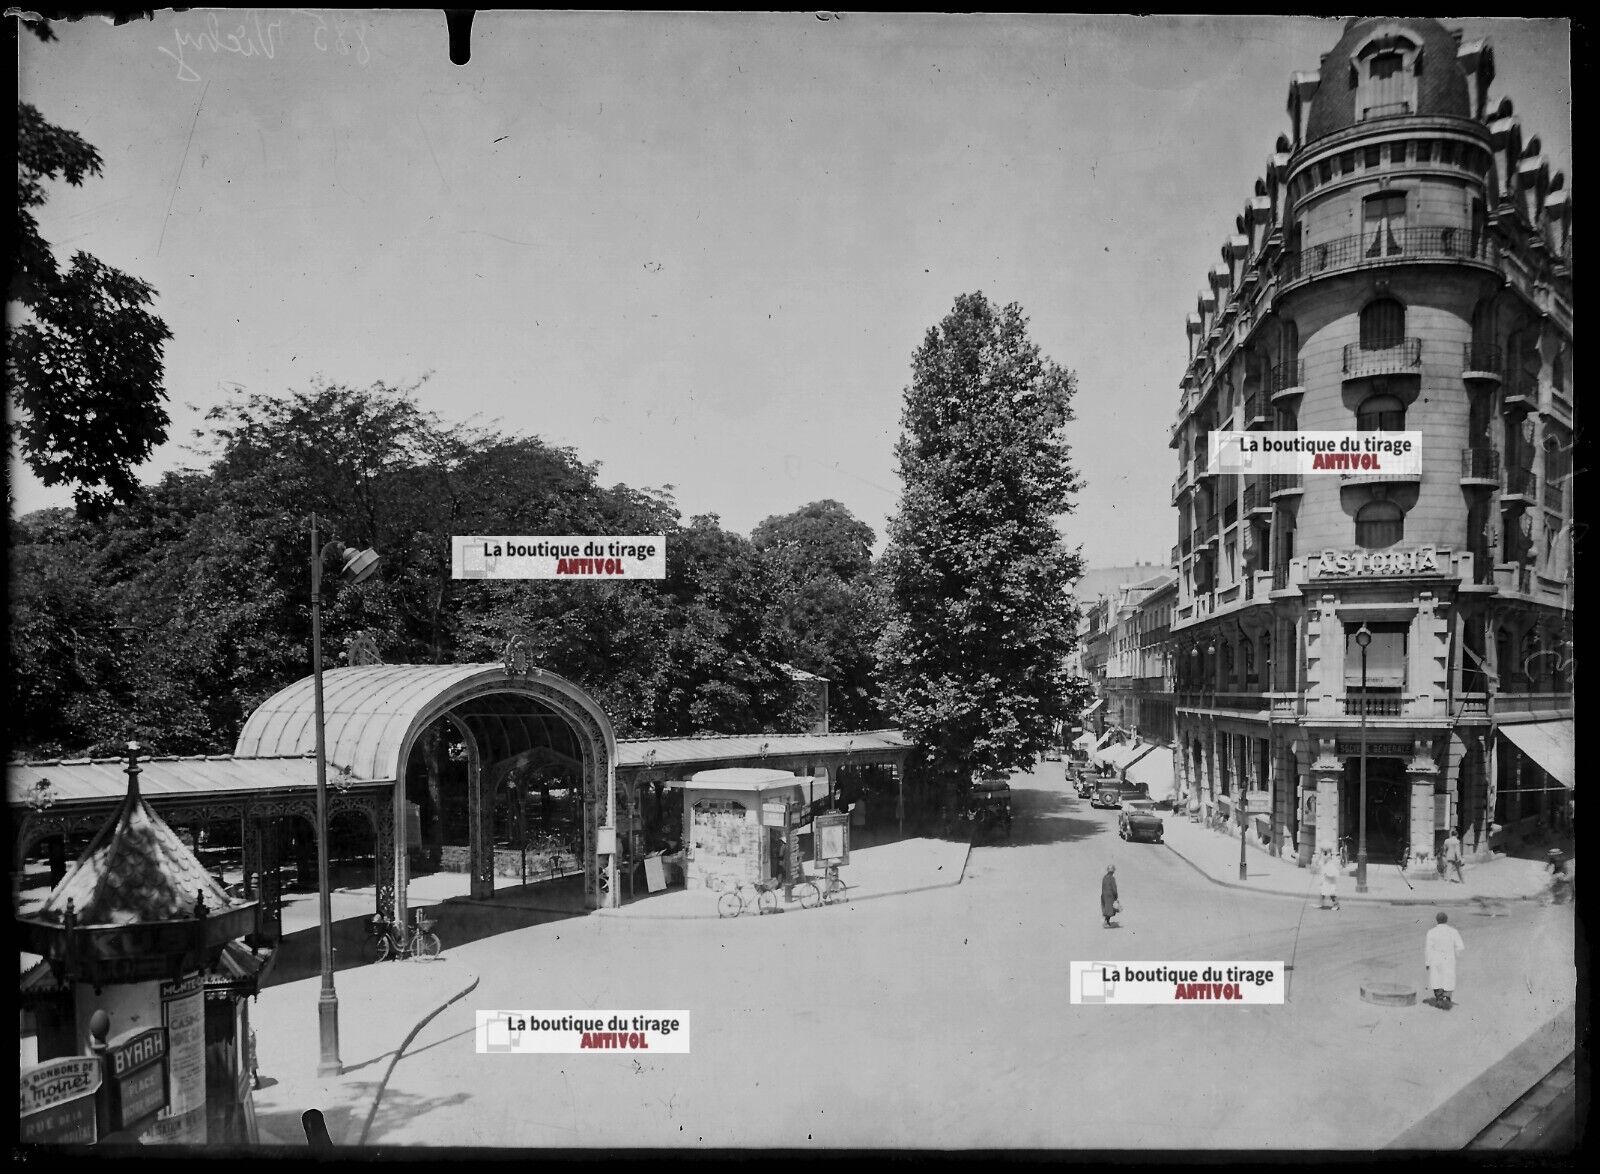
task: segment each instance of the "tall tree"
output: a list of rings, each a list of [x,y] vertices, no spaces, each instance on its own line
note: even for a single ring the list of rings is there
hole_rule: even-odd
[[[928,333],[913,358],[913,381],[906,391],[897,453],[903,488],[883,562],[888,617],[878,645],[880,668],[891,707],[939,780],[963,790],[974,773],[1024,768],[1049,743],[1054,723],[1067,713],[1066,657],[1074,645],[1077,616],[1068,586],[1081,572],[1080,556],[1064,546],[1054,521],[1071,510],[1078,485],[1064,437],[1075,389],[1075,376],[1039,353],[1019,305],[996,308],[980,292],[959,296],[951,313]]]
[[[871,551],[875,538],[872,528],[859,520],[841,503],[828,499],[808,504],[791,513],[767,518],[752,531],[752,540],[774,575],[779,613],[778,619],[790,664],[829,679],[830,729],[859,730],[884,725],[880,692],[876,679],[875,638],[880,629]]]
[[[166,438],[169,418],[164,407],[163,345],[171,336],[165,324],[148,309],[155,293],[149,285],[78,250],[62,272],[31,211],[47,202],[43,182],[64,179],[75,187],[102,171],[99,153],[77,134],[50,124],[31,104],[17,104],[18,204],[6,340],[7,370],[18,418],[13,426],[22,457],[45,485],[70,484],[80,513],[90,514],[138,496],[133,470]]]

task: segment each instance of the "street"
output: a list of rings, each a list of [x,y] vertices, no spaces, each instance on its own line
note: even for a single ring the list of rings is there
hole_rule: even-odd
[[[1119,840],[1115,812],[1093,810],[1066,790],[1058,763],[1015,777],[1015,837],[974,848],[963,885],[849,905],[738,921],[581,918],[528,927],[446,950],[451,966],[482,977],[477,991],[430,1023],[392,1074],[368,1144],[553,1147],[626,1146],[1333,1148],[1382,1146],[1448,1099],[1574,998],[1572,907],[1501,901],[1451,912],[1467,944],[1454,1012],[1360,1002],[1359,981],[1386,974],[1420,985],[1422,935],[1433,922],[1433,907],[1346,903],[1340,912],[1319,911],[1308,874],[1308,900],[1247,894],[1213,884],[1165,846]],[[1284,1007],[1114,1007],[1070,1005],[1067,978],[1071,961],[1118,960],[1293,960]],[[476,1055],[472,1012],[479,1010],[688,1010],[693,1018],[690,1055]],[[1115,861],[1124,908],[1118,930],[1103,929],[1098,911],[1099,876]],[[310,995],[315,982],[263,992],[262,1009]],[[261,1069],[306,1064],[306,1056],[276,1056],[263,1029]],[[382,1014],[381,1007],[347,1002],[347,1016]]]

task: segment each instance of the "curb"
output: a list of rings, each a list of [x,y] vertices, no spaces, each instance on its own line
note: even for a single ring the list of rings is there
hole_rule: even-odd
[[[1568,1004],[1511,1050],[1503,1058],[1415,1124],[1395,1137],[1382,1148],[1413,1150],[1461,1150],[1527,1092],[1545,1078],[1572,1053],[1576,1040],[1575,1004]],[[1553,1051],[1564,1059],[1550,1062]]]
[[[1542,893],[1494,896],[1482,894],[1470,896],[1439,898],[1419,896],[1374,896],[1370,894],[1341,893],[1339,897],[1341,903],[1353,902],[1370,904],[1448,906],[1471,906],[1487,901],[1532,901],[1540,899]],[[1163,838],[1162,844],[1212,884],[1253,894],[1303,900],[1314,894],[1310,884],[1304,893],[1282,888],[1260,888],[1233,880],[1225,880],[1215,876],[1175,847],[1169,839]],[[1307,870],[1313,883],[1316,878]]]

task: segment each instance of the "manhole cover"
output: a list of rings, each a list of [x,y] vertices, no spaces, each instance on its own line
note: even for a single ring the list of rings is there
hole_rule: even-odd
[[[1414,1006],[1418,998],[1416,989],[1402,983],[1383,981],[1368,981],[1361,984],[1360,993],[1361,1000],[1379,1005],[1392,1006]]]

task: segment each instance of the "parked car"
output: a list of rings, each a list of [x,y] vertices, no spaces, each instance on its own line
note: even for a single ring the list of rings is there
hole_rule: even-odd
[[[1043,757],[1044,761],[1062,761],[1062,754],[1060,748],[1052,745],[1045,749]]]
[[[1097,780],[1091,800],[1091,807],[1110,809],[1119,809],[1125,801],[1133,799],[1149,799],[1149,791],[1148,784],[1131,782],[1113,777]]]
[[[1125,841],[1148,839],[1155,843],[1163,843],[1164,823],[1155,810],[1155,805],[1150,799],[1132,799],[1123,801],[1119,818],[1119,834]]]

